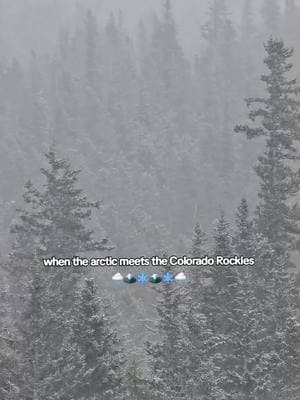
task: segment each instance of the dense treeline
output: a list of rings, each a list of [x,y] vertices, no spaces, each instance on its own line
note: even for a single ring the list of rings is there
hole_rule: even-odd
[[[187,59],[180,45],[170,3],[165,3],[160,16],[154,15],[151,24],[140,23],[136,39],[128,37],[121,16],[110,15],[105,26],[99,26],[95,15],[88,11],[81,24],[74,32],[61,31],[55,54],[43,55],[32,53],[29,65],[21,64],[16,60],[2,60],[0,81],[1,91],[1,129],[2,135],[1,158],[2,211],[1,216],[3,238],[7,238],[7,228],[14,215],[15,203],[21,195],[21,188],[29,176],[38,180],[38,165],[42,164],[41,154],[54,139],[59,147],[83,171],[86,182],[93,181],[93,185],[86,184],[85,188],[92,197],[101,199],[105,205],[102,224],[108,235],[116,245],[118,255],[153,254],[158,247],[175,252],[186,248],[195,219],[201,218],[203,226],[208,228],[217,216],[216,210],[221,206],[231,215],[239,197],[247,197],[251,203],[256,201],[256,180],[252,168],[258,153],[259,143],[250,143],[241,135],[234,133],[235,123],[244,119],[245,111],[242,99],[260,92],[259,77],[263,70],[263,42],[267,39],[271,26],[284,37],[288,45],[298,46],[296,33],[299,29],[295,16],[299,10],[294,9],[290,1],[283,15],[273,15],[276,10],[266,11],[270,2],[266,1],[264,12],[267,25],[257,26],[252,15],[250,2],[246,0],[239,31],[231,22],[224,0],[211,2],[206,24],[199,33],[199,48],[201,42],[203,50],[192,60]]]
[[[179,43],[170,0],[164,0],[161,15],[154,15],[151,29],[140,22],[137,40],[133,41],[126,33],[121,15],[110,15],[106,25],[99,26],[95,15],[88,10],[81,26],[71,33],[61,32],[55,54],[43,56],[32,53],[29,67],[20,64],[15,59],[1,64],[0,126],[2,137],[2,235],[9,238],[2,250],[10,255],[2,258],[1,314],[0,391],[2,400],[74,400],[117,399],[197,400],[201,399],[296,400],[300,397],[299,312],[299,293],[297,275],[300,225],[299,190],[300,89],[295,78],[300,64],[297,39],[299,10],[294,1],[287,1],[283,12],[275,0],[264,0],[261,26],[255,26],[250,1],[244,1],[241,28],[237,30],[230,19],[224,0],[213,0],[201,34],[206,46],[191,64]],[[189,271],[189,283],[180,287],[161,283],[153,293],[142,287],[142,303],[135,299],[139,294],[139,288],[118,289],[114,299],[104,293],[103,271],[91,278],[86,271],[42,267],[42,257],[113,253],[122,256],[151,256],[167,252],[200,257],[207,254],[229,256],[236,254],[256,258],[255,267],[210,267]],[[18,200],[25,175],[31,178],[23,191],[23,201]],[[123,306],[121,317],[115,308],[115,303]],[[218,215],[213,230],[210,222]],[[100,204],[88,198],[102,199]],[[193,238],[189,233],[195,225]],[[15,203],[21,204],[14,213]],[[152,334],[146,336],[148,326]]]

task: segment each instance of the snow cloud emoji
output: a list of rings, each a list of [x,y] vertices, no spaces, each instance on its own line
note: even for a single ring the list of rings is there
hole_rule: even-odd
[[[112,276],[112,281],[115,283],[122,283],[124,278],[123,277],[120,273],[116,273],[116,274]]]
[[[182,272],[178,273],[175,277],[175,281],[178,283],[184,283],[186,280],[186,275]]]

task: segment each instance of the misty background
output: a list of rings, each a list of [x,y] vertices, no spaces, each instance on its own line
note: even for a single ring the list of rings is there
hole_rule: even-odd
[[[55,139],[64,153],[83,171],[85,188],[96,198],[104,201],[104,228],[120,254],[129,255],[154,252],[158,247],[168,251],[184,251],[190,239],[191,228],[199,218],[205,229],[209,229],[222,207],[230,216],[241,196],[247,196],[255,208],[256,196],[255,191],[256,179],[253,168],[259,149],[259,144],[251,143],[233,132],[234,125],[246,117],[244,98],[258,93],[260,74],[264,71],[263,58],[263,43],[271,32],[287,38],[287,43],[294,47],[297,58],[297,13],[290,12],[284,1],[277,3],[281,16],[265,15],[260,3],[230,1],[219,9],[219,16],[210,11],[209,2],[172,2],[175,31],[172,45],[178,46],[169,65],[158,65],[165,62],[159,54],[167,43],[160,42],[157,22],[164,20],[161,1],[147,2],[70,1],[26,1],[10,2],[3,0],[1,4],[1,27],[0,42],[2,65],[2,93],[10,93],[2,98],[2,128],[3,134],[1,183],[3,188],[3,240],[1,246],[5,246],[6,230],[13,216],[15,205],[21,195],[23,185],[31,174],[38,174],[38,163],[24,155],[28,152],[38,159],[48,143]],[[172,116],[174,126],[158,126],[169,123],[156,114],[152,126],[161,141],[155,140],[147,126],[137,127],[140,109],[145,87],[140,83],[144,73],[149,75],[147,85],[159,87],[163,83],[162,68],[166,70],[173,64],[175,69],[173,79],[177,102],[184,101],[186,105],[185,116],[188,127],[182,119],[178,124]],[[110,120],[107,124],[95,108],[98,120],[85,112],[82,102],[87,94],[85,85],[87,62],[87,47],[96,45],[94,57],[99,61],[99,72],[113,71],[111,77],[102,75],[90,97],[91,101],[99,101],[99,94],[103,95],[101,101],[107,109],[108,101],[115,102],[113,110],[102,110]],[[166,95],[154,91],[146,101],[157,102],[161,113],[178,112],[156,96]],[[120,134],[134,146],[127,146],[119,141],[111,154],[99,137],[106,137],[112,143]],[[213,18],[222,18],[232,25],[230,31],[223,25],[213,34]],[[105,173],[107,162],[114,163],[115,176],[109,171],[109,188],[105,187]],[[124,243],[123,232],[138,240],[135,249]],[[161,129],[170,129],[173,142],[160,133]],[[118,42],[112,42],[114,32],[107,29],[113,23]],[[95,30],[95,38],[87,39],[88,29]],[[71,129],[78,130],[76,142],[71,137]],[[151,142],[142,144],[139,135],[146,129],[143,139]],[[143,67],[143,62],[153,73],[151,77]],[[95,143],[91,129],[99,132]],[[211,173],[215,175],[214,181],[206,179]],[[212,31],[206,36],[203,31],[208,27]],[[112,219],[116,219],[117,229],[112,227]],[[93,15],[87,23],[87,10]],[[64,125],[69,123],[75,127],[64,129]],[[91,119],[88,126],[82,121],[87,118]],[[119,81],[124,72],[127,80]],[[127,173],[123,162],[129,163]],[[132,177],[137,173],[141,182]],[[225,153],[234,147],[234,153]],[[118,170],[127,177],[118,176]],[[56,123],[62,124],[58,132]],[[129,190],[128,181],[134,185]],[[145,222],[136,223],[136,218]],[[225,106],[222,96],[227,98]],[[122,108],[123,115],[116,110]],[[28,131],[30,141],[24,131]]]
[[[300,81],[300,1],[182,0],[165,1],[157,0],[42,0],[0,0],[0,245],[3,282],[3,335],[5,344],[0,359],[0,386],[5,400],[74,399],[73,371],[77,371],[75,386],[91,390],[78,399],[91,400],[103,392],[106,400],[129,399],[188,400],[205,399],[299,400],[298,354],[296,350],[299,297],[299,240],[291,240],[294,246],[288,247],[284,233],[280,245],[263,230],[268,218],[260,222],[261,228],[253,228],[259,218],[255,212],[261,199],[263,174],[259,175],[255,169],[266,146],[265,136],[249,140],[234,127],[249,122],[246,97],[266,97],[266,87],[260,76],[269,72],[264,61],[272,45],[284,53],[276,39],[283,40],[285,46],[294,48],[291,77]],[[72,257],[71,249],[89,256],[133,257],[163,255],[246,254],[257,257],[257,269],[225,272],[220,278],[217,271],[190,272],[188,285],[179,292],[162,286],[156,290],[149,286],[113,286],[110,279],[115,269],[96,269],[86,274],[92,280],[53,273],[36,275],[36,260],[42,255]],[[74,204],[85,210],[73,234],[68,225],[52,233],[50,216],[60,209],[56,224]],[[88,361],[84,323],[96,334],[89,342],[100,359]],[[75,182],[91,202],[99,201],[99,207],[70,195]],[[92,323],[98,294],[102,300],[99,326]],[[299,202],[299,190],[294,190],[287,202]],[[78,378],[93,369],[92,383]],[[299,209],[291,207],[290,213],[297,224]],[[110,382],[107,389],[99,385],[103,375]],[[127,387],[125,394],[115,393],[113,387]],[[109,366],[102,374],[97,369],[98,363]],[[90,239],[91,231],[97,240],[108,238],[102,244]],[[37,353],[37,368],[31,367]],[[53,188],[59,187],[65,195],[60,195]],[[175,376],[180,385],[173,388]],[[34,186],[46,192],[35,192]],[[295,237],[299,233],[293,224]]]

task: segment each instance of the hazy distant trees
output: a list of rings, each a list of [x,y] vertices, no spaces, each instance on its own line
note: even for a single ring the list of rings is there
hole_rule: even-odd
[[[61,31],[54,54],[43,55],[32,53],[29,65],[6,61],[1,63],[0,86],[2,90],[0,126],[3,134],[2,159],[6,161],[1,173],[4,190],[3,198],[12,214],[13,206],[9,203],[18,193],[9,183],[14,180],[20,185],[27,175],[38,175],[36,165],[41,162],[41,155],[53,139],[74,158],[96,182],[91,191],[94,197],[103,192],[107,204],[103,222],[113,240],[119,243],[118,251],[132,254],[142,248],[144,253],[152,253],[156,247],[165,248],[167,244],[175,250],[182,239],[186,239],[193,221],[195,209],[202,210],[206,226],[213,219],[221,197],[224,209],[231,211],[236,191],[255,199],[254,190],[256,182],[254,176],[249,172],[257,151],[255,145],[245,144],[244,140],[233,132],[233,125],[243,117],[243,105],[239,98],[254,94],[257,86],[256,79],[263,66],[261,56],[266,35],[265,27],[256,23],[249,1],[244,1],[240,29],[234,25],[225,1],[211,1],[206,23],[199,32],[199,51],[193,63],[187,58],[180,42],[171,2],[163,1],[160,13],[147,23],[141,23],[136,41],[128,35],[121,15],[110,15],[102,27],[92,10],[83,15],[82,24],[73,32]],[[262,11],[271,21],[279,19],[282,34],[297,47],[295,17],[300,10],[292,1],[287,1],[283,14],[271,1],[266,1]],[[129,226],[135,240],[123,241]],[[6,168],[13,160],[12,148],[17,155],[16,167]],[[141,227],[135,220],[142,218],[144,222]],[[246,189],[243,183],[246,178],[250,183]],[[20,167],[24,172],[24,177],[19,174]],[[299,59],[296,51],[295,66]],[[142,228],[147,220],[148,229]]]
[[[295,244],[299,229],[299,207],[293,203],[299,193],[298,149],[299,119],[298,85],[290,76],[292,51],[280,40],[265,37],[272,33],[281,36],[296,47],[294,59],[296,76],[300,63],[298,36],[299,6],[292,0],[286,1],[283,13],[276,0],[264,0],[261,23],[253,16],[250,1],[244,0],[241,25],[235,26],[224,0],[211,0],[206,23],[199,32],[199,50],[192,63],[181,45],[171,0],[164,0],[159,13],[154,13],[151,20],[140,22],[136,39],[129,36],[121,14],[111,14],[102,26],[93,10],[87,11],[73,32],[61,31],[53,54],[31,54],[29,64],[0,58],[1,206],[1,234],[8,230],[25,176],[30,176],[33,183],[26,183],[23,204],[12,223],[13,242],[10,260],[2,262],[11,291],[1,288],[4,307],[1,314],[0,393],[4,400],[29,399],[120,398],[156,399],[215,400],[296,400],[299,395],[299,329],[296,321],[298,292],[292,270],[299,259]],[[46,154],[48,168],[41,171],[47,183],[39,190],[39,167],[43,162],[42,155],[54,139],[61,153],[68,154],[82,170],[84,188],[90,196],[103,199],[102,225],[116,246],[115,254],[126,256],[152,255],[163,248],[177,253],[186,251],[195,257],[211,254],[256,256],[254,267],[205,268],[190,272],[191,282],[178,290],[172,285],[160,284],[154,308],[157,326],[152,343],[134,348],[136,355],[146,356],[139,370],[135,362],[125,366],[115,329],[92,280],[81,283],[82,273],[41,267],[41,257],[54,256],[70,257],[79,252],[108,250],[107,241],[96,240],[90,224],[93,215],[93,227],[101,224],[95,210],[99,204],[90,202],[77,185],[79,173],[52,148]],[[137,311],[147,314],[151,306],[146,301],[141,311],[134,296],[125,293],[129,313],[119,319],[119,333],[123,340],[130,329],[133,333],[132,342],[144,335],[134,326],[128,328],[128,321],[135,321]],[[219,217],[213,234],[206,234],[196,224],[191,250],[188,245],[190,229],[199,219],[205,230],[216,216],[219,205],[226,210]],[[234,225],[229,218],[242,195],[250,197],[249,205],[256,204],[257,178],[259,182],[259,204],[253,219],[246,200],[240,201]],[[237,130],[251,136],[261,136],[256,147],[234,132],[234,124],[243,121]],[[243,98],[249,97],[250,120],[253,125],[244,125]],[[263,42],[267,53],[265,64],[268,70],[262,77],[263,88],[257,78],[264,67],[262,60]],[[251,168],[259,154],[255,177]],[[115,300],[124,305],[123,293]]]
[[[277,0],[264,0],[263,2],[262,11],[262,15],[267,33],[270,34],[277,34],[280,30],[281,26],[280,25],[280,7]]]

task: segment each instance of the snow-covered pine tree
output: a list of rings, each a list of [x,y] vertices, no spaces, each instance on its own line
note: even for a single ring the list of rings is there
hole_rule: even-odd
[[[184,364],[184,373],[186,377],[185,392],[187,399],[196,399],[200,396],[204,399],[215,399],[217,394],[215,382],[215,371],[211,356],[213,355],[213,348],[216,343],[216,338],[211,329],[209,329],[206,316],[202,312],[205,301],[206,282],[205,278],[208,274],[205,267],[198,267],[189,272],[189,278],[184,290],[182,298],[182,305],[184,309],[182,329],[182,334],[183,338],[182,345],[186,356],[186,360]],[[207,253],[207,238],[205,234],[202,230],[199,223],[196,223],[194,230],[191,249],[191,256],[197,258],[204,257]]]
[[[227,220],[226,220],[224,212],[222,211],[220,216],[216,223],[214,235],[214,256],[221,255],[225,257],[229,257],[232,253],[232,236],[230,230],[230,226]]]
[[[230,328],[230,324],[226,317],[226,307],[230,307],[230,300],[234,294],[234,289],[237,283],[236,276],[234,268],[229,266],[227,267],[217,266],[216,264],[206,269],[205,274],[209,284],[202,288],[203,298],[202,310],[207,319],[209,328],[215,333],[219,334],[224,333]],[[229,224],[225,218],[223,211],[217,222],[214,234],[214,241],[213,256],[219,256],[228,257],[233,254],[231,233]]]
[[[226,356],[221,364],[224,372],[225,391],[228,398],[249,400],[258,398],[263,393],[267,392],[263,390],[268,380],[268,371],[264,371],[261,367],[260,363],[264,356],[265,337],[265,324],[263,308],[257,293],[257,277],[253,272],[253,266],[245,266],[236,266],[238,281],[237,288],[229,317],[232,325],[231,331],[227,338],[226,346],[227,352]],[[248,205],[246,199],[242,199],[236,213],[236,230],[233,237],[233,245],[235,253],[240,256],[249,257],[257,257],[257,245],[259,238],[255,233],[252,220],[250,219]]]
[[[27,184],[24,196],[25,208],[18,210],[19,219],[12,227],[15,239],[8,266],[11,289],[10,297],[13,311],[11,315],[15,322],[16,333],[14,338],[18,352],[20,373],[24,378],[20,390],[28,393],[35,398],[33,393],[37,393],[38,398],[46,398],[46,396],[55,396],[60,389],[60,399],[67,395],[69,389],[64,392],[63,388],[67,389],[60,372],[63,367],[63,344],[68,335],[68,328],[67,323],[80,274],[68,268],[43,267],[42,258],[53,257],[70,257],[90,251],[102,251],[108,248],[106,239],[100,241],[94,240],[94,233],[88,226],[92,211],[99,204],[89,202],[87,198],[77,186],[79,171],[73,170],[66,160],[59,159],[53,146],[46,155],[50,168],[40,170],[47,181],[41,190],[35,188],[31,183]]]
[[[268,75],[263,75],[261,79],[266,85],[267,98],[255,98],[248,99],[248,106],[259,105],[255,108],[250,110],[249,116],[251,120],[260,124],[253,127],[247,125],[237,126],[236,131],[246,133],[248,138],[260,136],[266,136],[266,148],[256,167],[256,172],[261,181],[261,185],[259,194],[260,202],[255,219],[256,229],[262,239],[258,241],[257,264],[253,270],[257,276],[256,288],[265,321],[264,335],[267,339],[263,349],[264,354],[260,361],[261,371],[268,371],[266,380],[261,392],[262,399],[267,395],[271,398],[283,398],[299,380],[299,353],[290,327],[296,314],[295,305],[296,286],[294,277],[290,269],[293,265],[290,258],[291,251],[295,245],[295,239],[300,232],[297,215],[297,206],[292,206],[293,198],[299,193],[300,183],[297,162],[299,158],[297,143],[300,138],[299,134],[300,104],[297,95],[300,89],[295,79],[289,78],[292,66],[289,60],[294,51],[285,48],[283,41],[270,38],[265,46],[267,54],[265,63],[269,71]],[[294,391],[299,390],[298,382]]]
[[[82,190],[77,187],[80,171],[72,169],[68,161],[58,158],[55,148],[51,147],[45,155],[49,165],[48,169],[40,169],[46,181],[42,190],[37,189],[29,181],[25,187],[26,191],[23,196],[25,204],[24,209],[18,209],[18,220],[12,227],[12,233],[16,236],[10,257],[13,268],[12,274],[19,285],[26,285],[27,272],[31,278],[30,264],[33,259],[40,259],[54,256],[58,258],[70,257],[90,251],[99,251],[108,250],[107,238],[100,241],[94,240],[94,232],[87,226],[94,208],[98,208],[99,204],[88,201]],[[42,273],[48,277],[48,286],[52,288],[54,292],[60,290],[63,296],[68,297],[79,275],[63,268],[45,268]]]
[[[24,309],[19,319],[15,321],[16,333],[14,339],[14,345],[18,362],[17,366],[16,385],[18,385],[20,394],[24,399],[30,399],[37,400],[41,398],[58,398],[71,399],[67,386],[67,382],[61,379],[58,362],[61,356],[61,348],[57,346],[59,337],[55,337],[53,328],[64,326],[64,315],[56,310],[54,315],[49,307],[48,301],[50,296],[47,290],[47,284],[44,278],[42,267],[37,259],[31,261],[31,278],[27,283],[27,292],[24,298]],[[61,328],[57,332],[62,333]]]
[[[96,290],[96,286],[93,279],[85,279],[85,284],[75,299],[73,318],[71,322],[71,341],[73,349],[70,353],[69,363],[72,364],[72,353],[75,358],[75,364],[71,371],[73,371],[74,377],[73,382],[75,382],[73,396],[74,399],[85,399],[90,400],[98,398],[105,400],[116,400],[123,397],[122,390],[123,361],[120,349],[120,344],[115,331],[112,326],[111,320],[106,307],[97,296]],[[70,374],[70,365],[66,365],[67,374]],[[82,364],[78,369],[78,360],[82,359]]]
[[[256,297],[262,314],[263,328],[257,343],[259,345],[260,355],[257,359],[257,368],[260,374],[262,384],[256,389],[259,399],[271,399],[294,398],[300,390],[299,381],[300,360],[299,353],[299,326],[296,321],[296,314],[294,305],[295,289],[294,279],[286,270],[287,260],[283,257],[279,257],[269,244],[261,242],[254,271],[256,280],[253,284],[256,293]]]
[[[155,308],[158,315],[157,328],[157,334],[160,339],[153,343],[146,342],[146,349],[150,362],[152,375],[151,378],[151,394],[153,399],[162,400],[171,400],[184,399],[186,391],[186,366],[187,356],[185,352],[184,340],[182,327],[183,321],[184,310],[181,306],[183,300],[180,292],[181,288],[175,286],[167,283],[162,283],[155,289],[158,295]],[[170,266],[166,266],[165,272],[172,272]]]
[[[199,258],[205,256],[205,254],[206,248],[205,248],[207,240],[205,233],[203,232],[199,223],[196,223],[194,230],[194,235],[193,235],[191,255],[195,258]]]
[[[294,240],[294,234],[300,234],[300,229],[296,222],[295,209],[290,206],[292,200],[299,191],[300,185],[299,172],[296,168],[296,161],[300,159],[296,144],[300,137],[299,133],[300,103],[296,97],[300,89],[295,80],[289,77],[292,66],[290,61],[293,51],[286,48],[281,40],[270,38],[265,46],[267,56],[264,61],[270,73],[262,76],[261,80],[265,83],[268,96],[264,98],[251,98],[247,100],[247,106],[258,105],[258,107],[250,110],[249,115],[250,121],[258,121],[259,127],[252,127],[248,125],[238,125],[235,130],[246,134],[248,138],[266,136],[266,147],[263,155],[258,158],[259,162],[255,169],[261,182],[259,195],[260,201],[256,219],[259,231],[266,237],[280,256],[292,248]]]
[[[236,254],[241,256],[250,257],[255,257],[255,252],[256,248],[255,246],[256,240],[254,230],[253,222],[250,218],[249,212],[249,208],[247,200],[243,198],[236,212],[236,230],[235,234],[233,238],[233,243]]]
[[[194,228],[191,250],[191,257],[195,258],[199,258],[204,257],[207,253],[207,236],[201,228],[200,224],[197,222]],[[203,278],[205,277],[205,273],[206,267],[200,267],[202,268],[197,268],[191,271],[191,274],[194,276],[188,286],[192,285],[194,290],[195,289],[199,294],[201,290],[201,286],[203,282]],[[198,296],[196,300],[199,300]],[[194,292],[193,298],[195,294]]]
[[[222,383],[223,376],[221,372],[220,363],[226,359],[226,352],[225,345],[227,336],[231,333],[232,325],[229,318],[231,314],[233,305],[233,301],[236,290],[237,280],[232,267],[223,267],[214,265],[207,268],[203,272],[206,284],[201,284],[200,290],[191,285],[190,293],[187,293],[186,297],[189,307],[187,307],[184,327],[188,343],[186,352],[188,356],[187,366],[191,369],[187,375],[193,377],[190,381],[191,397],[196,399],[199,392],[205,399],[214,398],[223,398],[224,392],[224,386]],[[223,213],[217,223],[214,235],[214,255],[231,256],[232,252],[231,236],[229,226]],[[195,235],[194,242],[200,241],[195,239],[199,236],[199,232]],[[197,366],[196,370],[193,374],[191,370]]]
[[[188,399],[196,399],[200,396],[204,399],[214,399],[216,394],[214,380],[214,366],[211,360],[212,349],[215,344],[215,338],[212,331],[208,328],[206,318],[202,311],[204,299],[205,286],[205,267],[199,267],[194,270],[189,272],[189,279],[184,290],[184,295],[182,299],[182,304],[184,307],[184,318],[182,326],[183,332],[183,338],[182,345],[186,354],[185,371],[186,378],[185,393]],[[202,230],[199,223],[196,223],[193,236],[191,250],[191,256],[195,258],[204,257],[207,253],[207,239],[206,235]]]

